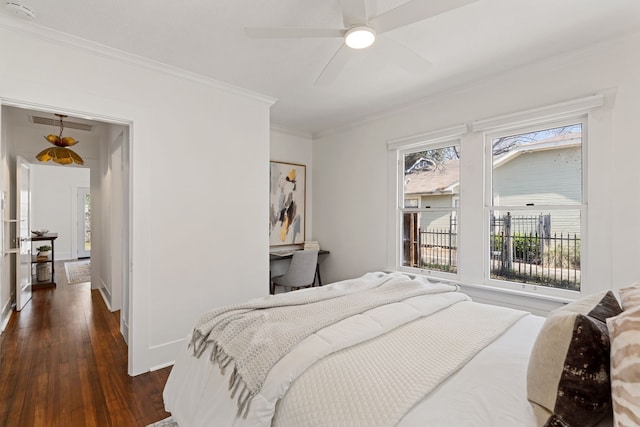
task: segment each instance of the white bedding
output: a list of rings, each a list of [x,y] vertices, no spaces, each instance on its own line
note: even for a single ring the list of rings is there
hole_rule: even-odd
[[[538,331],[544,321],[542,317],[527,315],[519,321],[504,334],[480,352],[460,370],[439,386],[407,414],[398,425],[402,427],[447,426],[505,426],[535,426],[535,418],[526,397],[526,372],[530,351]],[[224,427],[241,426],[244,420],[236,417],[236,403],[229,398],[227,380],[206,357],[195,358],[186,350],[180,354],[164,393],[166,407],[181,427],[202,427],[209,426]]]
[[[526,396],[526,374],[530,352],[538,332],[544,321],[543,317],[528,315],[523,318],[499,338],[483,350],[462,369],[443,383],[418,405],[412,409],[398,425],[402,427],[435,426],[456,426],[527,427],[536,425],[535,417]]]
[[[258,427],[270,424],[272,416],[262,417],[262,413],[274,413],[276,404],[296,377],[291,375],[305,373],[307,368],[331,354],[374,339],[393,330],[393,334],[400,333],[401,327],[421,317],[430,317],[469,299],[453,285],[438,283],[428,283],[423,277],[411,278],[402,273],[367,273],[343,289],[331,286],[254,299],[243,303],[214,309],[204,314],[194,329],[192,344],[195,354],[199,356],[208,346],[213,346],[212,361],[230,373],[231,396],[237,396],[239,414],[248,419],[247,426]],[[474,322],[463,323],[469,327],[461,335],[469,338],[458,343],[457,353],[464,358],[470,358],[516,320],[514,313],[521,315],[525,313],[511,310],[507,313],[494,311],[485,314],[485,327],[478,328]],[[374,388],[370,392],[383,395],[378,401],[390,402],[386,387]],[[407,371],[423,359],[422,354],[431,352],[431,347],[423,347],[414,364],[407,364]],[[444,322],[438,329],[439,333],[457,325],[457,322]],[[372,347],[366,356],[387,351],[383,345],[378,352]],[[449,357],[441,357],[437,363],[451,365]],[[364,357],[358,365],[368,363],[371,357]],[[383,408],[394,411],[398,409],[386,404]],[[285,366],[283,370],[277,370],[277,364]],[[367,427],[373,427],[373,418]],[[450,371],[457,367],[450,366]]]
[[[530,351],[544,318],[526,314],[510,328],[478,353],[463,367],[441,383],[425,398],[421,400],[401,420],[398,425],[406,427],[451,425],[460,426],[535,426],[535,419],[530,406],[526,399],[526,373]],[[237,404],[229,396],[227,376],[220,375],[220,369],[209,360],[210,349],[200,358],[193,357],[192,352],[186,349],[177,358],[164,391],[165,406],[181,427],[213,426],[222,427],[237,427],[270,425],[274,407],[260,402],[252,403],[248,418],[236,417]],[[300,347],[294,357],[284,358],[274,366],[269,376],[279,379],[270,385],[276,395],[284,393],[296,377],[314,362],[314,354],[324,345],[321,341],[343,340],[345,335],[351,334],[349,325],[360,328],[361,319],[345,319],[347,327],[329,328],[311,339],[321,346]],[[274,425],[278,426],[285,417],[277,418],[280,412],[289,416],[287,411],[305,401],[292,392],[289,409],[280,411],[280,407],[287,407],[286,395],[276,413]],[[391,319],[398,320],[397,314],[391,317],[371,317],[366,319],[366,323],[380,325]],[[413,307],[405,307],[402,316],[407,316],[406,312]],[[295,385],[306,382],[304,375]],[[462,294],[458,294],[463,301],[469,298]],[[450,293],[436,298],[450,298]],[[343,286],[346,282],[329,286]],[[464,302],[473,306],[478,303]]]

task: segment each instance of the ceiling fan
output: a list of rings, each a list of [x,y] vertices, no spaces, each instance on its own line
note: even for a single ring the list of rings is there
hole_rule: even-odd
[[[410,0],[394,8],[376,16],[369,17],[366,5],[366,0],[341,0],[344,28],[269,27],[249,27],[244,29],[247,35],[254,38],[342,38],[344,42],[334,54],[315,81],[316,85],[329,83],[338,76],[351,57],[352,49],[360,50],[365,49],[375,44],[378,49],[383,49],[386,55],[400,66],[411,72],[424,70],[429,63],[426,59],[406,47],[387,38],[377,36],[382,34],[413,23],[426,19],[469,4],[479,0]]]

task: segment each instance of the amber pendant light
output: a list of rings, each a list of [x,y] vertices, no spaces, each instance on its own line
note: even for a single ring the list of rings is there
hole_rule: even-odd
[[[62,135],[64,127],[62,119],[67,117],[66,115],[54,114],[59,117],[60,127],[60,134],[56,135],[50,134],[44,137],[48,142],[55,145],[42,151],[35,157],[40,161],[45,162],[52,160],[57,163],[64,165],[70,164],[74,162],[82,166],[84,163],[83,159],[76,153],[67,147],[72,146],[80,142],[71,137],[63,137]]]

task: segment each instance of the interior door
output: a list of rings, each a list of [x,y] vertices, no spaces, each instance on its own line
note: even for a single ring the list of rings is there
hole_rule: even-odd
[[[16,257],[16,309],[20,312],[32,297],[31,250],[30,209],[31,198],[30,183],[30,165],[23,157],[18,157],[16,169],[16,205],[17,215],[16,240],[19,251]]]
[[[77,234],[78,238],[77,258],[89,258],[91,255],[91,205],[90,188],[78,188],[77,197],[77,202],[78,216],[77,214],[78,228]]]

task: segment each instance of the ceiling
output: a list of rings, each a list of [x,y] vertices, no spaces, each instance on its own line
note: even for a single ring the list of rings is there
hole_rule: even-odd
[[[25,0],[25,4],[34,9],[37,16],[26,25],[47,27],[277,98],[278,102],[272,108],[272,123],[312,134],[346,125],[370,115],[392,110],[437,93],[519,66],[640,30],[640,0],[479,0],[466,6],[383,34],[388,38],[426,58],[431,64],[420,73],[410,73],[399,67],[389,53],[373,46],[365,51],[353,51],[353,57],[334,81],[324,85],[313,85],[316,79],[342,42],[341,38],[259,39],[246,37],[245,27],[274,26],[343,27],[341,0],[191,0],[185,1],[131,0]],[[407,0],[365,0],[369,14],[379,14],[403,3]]]

